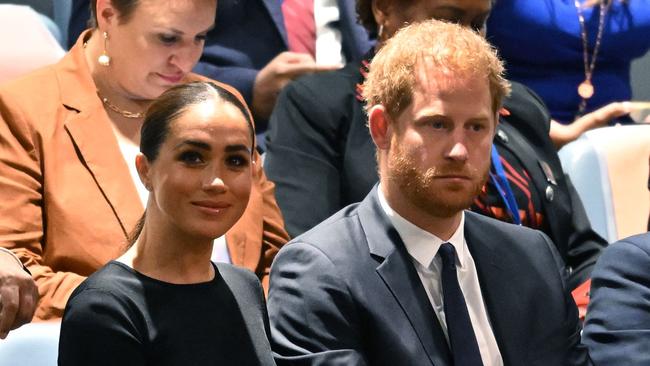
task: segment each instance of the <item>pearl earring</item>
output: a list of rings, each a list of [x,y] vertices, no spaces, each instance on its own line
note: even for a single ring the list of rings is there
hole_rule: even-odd
[[[109,66],[111,61],[110,57],[107,53],[107,44],[108,36],[107,32],[103,32],[104,44],[104,48],[101,55],[98,58],[98,63],[103,66]]]

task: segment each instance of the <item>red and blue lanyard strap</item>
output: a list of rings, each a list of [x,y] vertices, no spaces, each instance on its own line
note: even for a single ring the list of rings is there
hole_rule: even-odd
[[[491,171],[489,175],[491,180],[505,205],[506,210],[512,219],[514,224],[521,225],[521,220],[517,203],[509,182],[507,178],[498,152],[494,144],[492,145],[491,158],[492,165],[494,173]]]

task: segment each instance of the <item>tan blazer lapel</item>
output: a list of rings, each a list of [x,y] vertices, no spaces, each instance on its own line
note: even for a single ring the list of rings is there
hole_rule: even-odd
[[[122,155],[110,121],[96,92],[96,88],[89,71],[81,43],[86,36],[80,38],[78,43],[57,67],[57,75],[59,79],[63,104],[72,112],[69,118],[63,123],[75,146],[82,164],[88,169],[119,221],[125,234],[130,232],[144,211],[135,186],[126,163]]]
[[[260,260],[263,233],[262,220],[263,215],[261,201],[258,190],[254,181],[247,207],[243,215],[231,229],[226,234],[226,240],[232,263],[252,270],[256,270]]]

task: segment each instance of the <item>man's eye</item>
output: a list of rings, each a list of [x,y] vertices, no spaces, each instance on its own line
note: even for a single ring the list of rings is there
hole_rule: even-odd
[[[431,126],[435,129],[442,129],[446,126],[445,125],[443,122],[439,121],[433,121],[435,122],[431,122]]]
[[[472,131],[478,132],[481,131],[486,127],[482,124],[473,124],[469,126]]]

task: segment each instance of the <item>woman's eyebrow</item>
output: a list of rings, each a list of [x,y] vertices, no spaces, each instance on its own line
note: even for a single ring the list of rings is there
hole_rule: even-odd
[[[207,150],[209,150],[208,151],[212,149],[210,145],[207,143],[201,141],[195,140],[185,140],[175,146],[174,149],[177,149],[182,147],[185,145],[189,145],[200,149]]]
[[[252,152],[250,148],[250,147],[247,146],[242,144],[238,144],[234,145],[229,145],[225,147],[225,151],[231,153],[229,152],[233,152],[244,151],[250,153]]]

